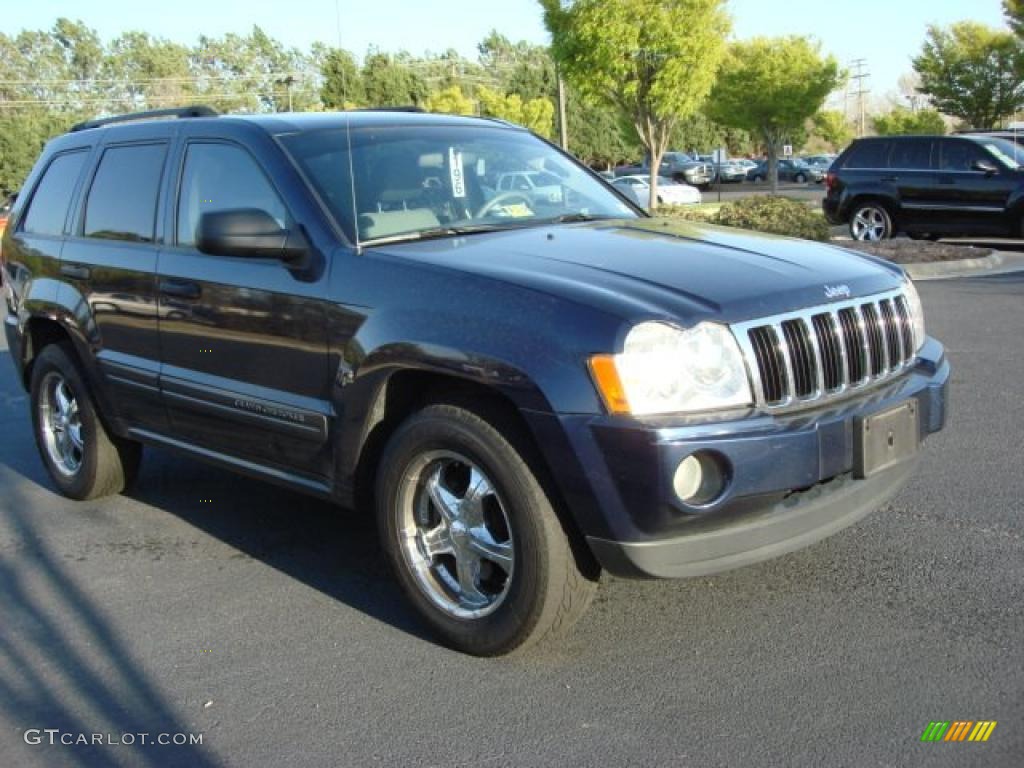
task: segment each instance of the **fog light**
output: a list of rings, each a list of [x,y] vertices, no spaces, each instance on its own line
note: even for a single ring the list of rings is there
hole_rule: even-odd
[[[722,463],[715,455],[702,450],[683,459],[678,466],[673,479],[673,485],[676,495],[682,502],[692,505],[703,505],[717,498],[724,490],[727,479]]]

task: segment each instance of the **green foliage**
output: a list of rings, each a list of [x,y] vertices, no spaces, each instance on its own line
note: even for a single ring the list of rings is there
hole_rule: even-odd
[[[480,85],[477,90],[481,115],[494,117],[524,126],[538,134],[547,137],[553,136],[554,107],[549,99],[539,98],[525,101],[517,94],[502,94]]]
[[[1003,9],[1007,24],[1014,33],[1019,37],[1024,37],[1024,0],[1003,0]]]
[[[806,141],[805,122],[819,110],[830,92],[840,83],[839,69],[833,57],[822,58],[819,46],[799,37],[764,38],[759,37],[748,41],[734,43],[720,71],[707,108],[708,115],[715,121],[748,131],[764,143],[769,159],[769,177],[773,189],[777,188],[776,161],[779,150],[787,138],[795,145],[802,145]]]
[[[602,104],[595,104],[584,101],[576,91],[570,87],[567,94],[567,111],[569,151],[583,162],[593,167],[608,168],[634,159],[643,153],[642,147],[631,125],[625,122],[619,112],[613,107]]]
[[[834,151],[838,151],[847,145],[854,137],[853,127],[842,112],[834,110],[821,110],[814,114],[811,119],[815,134],[821,138]]]
[[[67,131],[74,122],[84,119],[84,115],[67,112],[59,113],[38,108],[17,111],[0,111],[0,195],[5,195],[18,190],[48,140]]]
[[[545,23],[552,36],[552,54],[567,79],[591,102],[614,105],[629,119],[656,166],[668,147],[676,121],[697,111],[711,89],[730,25],[723,0],[541,0]],[[657,201],[656,180],[650,189],[651,201]]]
[[[406,57],[374,52],[367,57],[362,70],[362,81],[368,107],[377,107],[420,105],[424,103],[428,94],[428,89],[426,84],[410,65]]]
[[[352,54],[342,49],[331,49],[324,54],[320,67],[323,80],[320,90],[320,98],[325,108],[332,109],[345,109],[349,105],[361,105],[366,103],[366,96],[359,68]]]
[[[829,225],[820,212],[806,202],[777,196],[754,196],[723,204],[716,212],[701,206],[690,207],[680,206],[659,209],[657,214],[692,220],[809,240],[826,241],[831,237]]]
[[[913,59],[913,67],[920,77],[920,91],[930,96],[934,107],[941,113],[960,118],[969,127],[977,129],[994,128],[1024,105],[1024,50],[1019,39],[1011,33],[964,20],[947,28],[930,26],[920,55]]]
[[[463,94],[460,86],[454,85],[442,90],[431,93],[427,98],[424,107],[428,112],[461,115],[476,115],[476,105],[474,101]]]
[[[873,120],[875,132],[880,135],[940,135],[945,133],[946,127],[941,115],[935,109],[923,109],[915,112],[903,107],[896,107],[888,113],[875,116]]]

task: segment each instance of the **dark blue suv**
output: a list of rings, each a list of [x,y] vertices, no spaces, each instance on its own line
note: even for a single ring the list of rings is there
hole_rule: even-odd
[[[446,642],[469,653],[498,655],[567,629],[589,604],[602,568],[624,578],[708,575],[789,552],[836,532],[878,507],[908,480],[922,439],[943,428],[949,367],[939,343],[926,336],[918,293],[899,267],[827,245],[648,217],[575,160],[527,131],[498,121],[394,111],[228,118],[195,108],[85,123],[49,144],[23,187],[2,243],[7,335],[11,357],[31,395],[31,414],[42,459],[62,493],[81,500],[119,492],[134,479],[144,444],[170,449],[377,515],[382,546],[411,602]],[[543,173],[543,188],[499,191],[503,174]]]

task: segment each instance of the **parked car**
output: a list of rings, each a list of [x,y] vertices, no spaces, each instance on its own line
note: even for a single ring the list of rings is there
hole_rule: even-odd
[[[692,186],[674,181],[665,177],[658,177],[658,204],[675,205],[700,204],[702,198],[699,190]],[[615,187],[623,191],[641,207],[647,208],[650,198],[650,175],[632,175],[618,178],[612,183]]]
[[[899,266],[827,245],[646,216],[567,154],[515,125],[475,118],[392,111],[219,117],[206,107],[87,121],[47,143],[15,205],[3,242],[5,328],[11,359],[25,387],[39,453],[54,485],[72,499],[91,499],[123,491],[137,475],[144,445],[163,447],[376,516],[381,548],[402,589],[425,623],[454,648],[480,655],[500,654],[566,630],[588,606],[602,569],[623,577],[699,577],[798,550],[849,525],[882,504],[908,482],[921,439],[943,428],[949,369],[941,344],[927,336],[918,294]],[[524,167],[551,173],[564,189],[558,202],[535,207],[533,194],[513,188],[485,198],[481,182],[497,169]],[[132,314],[107,308],[130,300]]]
[[[705,188],[711,184],[714,175],[712,165],[694,160],[688,155],[680,152],[665,152],[659,167],[659,176],[668,178],[700,188]],[[650,175],[649,158],[645,158],[643,163],[618,167],[614,170],[617,177],[629,175]]]
[[[882,240],[902,231],[914,238],[984,234],[1021,237],[1024,218],[1024,148],[1000,138],[977,135],[874,137],[856,140],[835,162],[827,177],[823,209],[831,224],[848,224],[852,238],[859,240]]]
[[[799,161],[780,158],[777,162],[777,176],[779,181],[787,181],[797,183],[805,183],[809,181],[821,181],[824,177],[824,172],[819,169],[809,166]],[[747,172],[747,180],[757,183],[767,181],[768,165],[767,160],[762,160]]]
[[[561,201],[562,187],[560,179],[553,174],[541,171],[526,170],[502,173],[498,176],[495,190],[497,194],[515,191],[525,193],[534,203],[547,204],[556,204]]]

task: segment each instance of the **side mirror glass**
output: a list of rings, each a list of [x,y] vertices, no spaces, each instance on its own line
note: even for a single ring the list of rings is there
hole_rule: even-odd
[[[988,175],[993,175],[998,172],[998,168],[993,162],[985,160],[975,160],[972,165],[972,170],[982,172]]]

